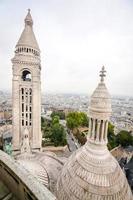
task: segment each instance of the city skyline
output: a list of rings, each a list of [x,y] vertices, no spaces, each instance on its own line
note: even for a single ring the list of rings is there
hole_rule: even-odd
[[[13,56],[13,50],[15,50],[16,38],[18,38],[24,24],[23,19],[27,11],[27,8],[31,8],[34,24],[34,31],[40,45],[42,61],[42,92],[69,93],[86,93],[91,94],[99,78],[97,74],[103,64],[107,71],[106,82],[111,94],[120,95],[128,95],[132,96],[133,86],[132,72],[133,74],[132,66],[133,62],[132,58],[133,34],[133,22],[130,20],[133,16],[133,2],[129,1],[93,1],[83,0],[82,4],[78,1],[73,0],[71,1],[39,1],[39,3],[33,0],[25,1],[19,3],[15,0],[13,4],[7,0],[0,2],[0,12],[1,20],[0,24],[2,28],[1,32],[0,43],[1,64],[0,71],[1,76],[0,83],[0,89],[11,89],[12,72],[11,59]]]

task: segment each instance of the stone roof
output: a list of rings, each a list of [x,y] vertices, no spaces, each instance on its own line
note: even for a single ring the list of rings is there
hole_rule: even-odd
[[[12,184],[11,180],[13,181],[13,176],[15,176],[15,181],[12,183],[16,183],[18,185],[15,187],[14,187],[12,192],[17,190],[17,197],[20,196],[19,200],[20,199],[23,199],[23,193],[25,192],[24,188],[28,189],[34,198],[34,199],[43,200],[56,200],[55,196],[42,184],[38,180],[32,173],[30,173],[22,166],[11,157],[2,151],[0,151],[0,180],[2,180],[2,181],[6,178],[5,183],[10,190],[11,190]],[[10,175],[11,177],[12,179],[10,179]],[[19,185],[19,187],[17,186]],[[15,194],[16,196],[16,193]]]
[[[44,166],[40,165],[42,164],[37,162],[36,160],[36,162],[33,160],[23,159],[18,161],[20,165],[24,167],[26,170],[27,168],[27,171],[34,175],[41,183],[47,187],[49,186],[49,178],[46,170]]]
[[[35,177],[44,185],[54,193],[55,192],[55,188],[57,181],[57,177],[58,177],[64,163],[61,158],[59,158],[52,152],[47,151],[45,152],[39,152],[34,154],[32,153],[27,153],[21,154],[16,157],[18,163],[22,166]]]
[[[39,51],[39,47],[36,39],[35,36],[33,29],[33,22],[30,12],[30,10],[28,10],[28,13],[25,19],[25,27],[20,37],[16,46],[17,47],[21,46],[25,47],[29,47],[35,49]]]

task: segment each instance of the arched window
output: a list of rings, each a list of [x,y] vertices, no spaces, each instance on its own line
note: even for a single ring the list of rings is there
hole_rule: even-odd
[[[22,73],[22,80],[25,81],[31,81],[32,77],[31,78],[31,74],[28,70],[24,70]]]

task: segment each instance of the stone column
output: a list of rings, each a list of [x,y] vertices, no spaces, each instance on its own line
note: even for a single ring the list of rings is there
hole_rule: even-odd
[[[33,90],[32,101],[33,99],[32,104],[32,112],[33,116],[32,121],[32,135],[33,133],[32,140],[32,150],[33,148],[36,152],[36,150],[40,150],[41,148],[41,139],[42,141],[41,134],[41,97],[40,80],[40,76],[38,75],[39,76],[35,75],[37,76],[33,76]],[[33,74],[37,74],[37,72],[36,72]]]
[[[104,136],[105,126],[105,121],[103,120],[102,122],[101,135],[100,141],[103,141],[104,140]]]
[[[107,143],[107,139],[108,129],[108,121],[106,121],[105,126],[105,138],[104,138]]]
[[[12,114],[12,126],[13,142],[12,140],[13,145],[13,149],[14,151],[18,151],[20,148],[20,120],[19,116],[20,112],[19,95],[20,91],[19,90],[19,76],[15,74],[13,74],[12,87],[12,109],[13,107]]]
[[[91,138],[92,132],[92,120],[93,119],[89,118],[89,134],[88,138]]]
[[[100,132],[100,128],[101,120],[97,120],[97,124],[96,137],[96,141],[99,141]]]
[[[91,138],[94,139],[95,137],[95,119],[92,119],[92,134]]]

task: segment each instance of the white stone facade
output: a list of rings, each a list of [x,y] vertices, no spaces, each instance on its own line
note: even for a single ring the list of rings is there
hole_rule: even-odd
[[[18,42],[16,46],[14,59],[13,57],[12,61],[13,65],[12,71],[13,70],[12,88],[13,110],[13,148],[14,152],[19,153],[21,150],[21,148],[24,138],[23,139],[25,128],[28,132],[30,148],[33,151],[40,150],[41,148],[41,92],[41,88],[40,75],[41,71],[40,62],[40,52],[33,30],[33,21],[31,17],[30,10],[29,10],[27,15],[25,19],[25,27]]]

